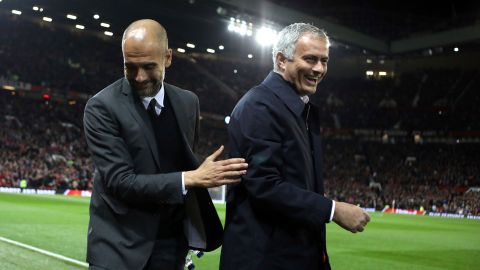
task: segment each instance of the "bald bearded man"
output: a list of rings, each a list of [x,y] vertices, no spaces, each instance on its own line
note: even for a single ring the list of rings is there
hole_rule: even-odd
[[[122,40],[125,76],[102,90],[88,101],[84,115],[85,136],[96,168],[93,191],[90,206],[90,219],[88,231],[87,259],[91,269],[130,270],[139,269],[183,269],[188,247],[206,251],[214,250],[221,245],[222,227],[206,188],[238,182],[241,175],[246,173],[247,164],[240,158],[216,161],[223,150],[223,145],[199,166],[193,153],[198,138],[199,104],[197,95],[164,82],[165,71],[172,63],[172,50],[168,48],[167,32],[157,21],[145,19],[133,22],[125,31]]]

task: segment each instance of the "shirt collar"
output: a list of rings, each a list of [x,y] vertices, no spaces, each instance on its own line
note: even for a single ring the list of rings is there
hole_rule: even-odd
[[[164,107],[164,98],[165,94],[164,85],[163,82],[160,89],[154,97],[142,97],[142,103],[145,109],[148,109],[148,106],[151,100],[155,98],[157,103],[156,106],[157,108],[161,108],[160,109]]]
[[[308,104],[309,102],[309,96],[305,95],[304,96],[300,96],[300,98],[304,104]]]

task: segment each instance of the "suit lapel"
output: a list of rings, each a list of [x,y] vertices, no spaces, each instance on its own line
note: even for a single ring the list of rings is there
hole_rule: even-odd
[[[190,137],[189,134],[193,131],[188,127],[192,124],[189,122],[194,120],[189,119],[189,115],[188,113],[193,109],[188,106],[183,98],[179,94],[171,85],[164,83],[165,93],[170,102],[174,112],[180,131],[187,155],[187,156],[195,166],[197,161],[193,152],[191,143],[188,138]]]
[[[296,131],[295,137],[300,140],[303,147],[302,152],[305,153],[307,161],[311,170],[305,172],[306,178],[305,183],[308,190],[315,190],[315,186],[316,177],[313,173],[315,164],[312,156],[310,155],[311,151],[311,147],[316,147],[310,143],[309,133],[303,119],[302,115],[305,105],[296,91],[291,84],[286,81],[278,74],[274,72],[270,72],[266,79],[262,83],[276,95],[286,106],[291,113],[298,127]]]
[[[143,135],[144,135],[158,168],[160,168],[159,155],[153,127],[147,112],[144,107],[143,107],[139,98],[134,95],[128,82],[126,79],[123,79],[122,88],[123,98],[122,100],[123,104],[138,123],[143,131]]]
[[[186,104],[185,103],[176,91],[169,85],[165,83],[164,82],[164,86],[165,92],[170,101],[173,110],[175,115],[181,132],[184,138],[188,131],[188,116],[187,112],[190,111]]]

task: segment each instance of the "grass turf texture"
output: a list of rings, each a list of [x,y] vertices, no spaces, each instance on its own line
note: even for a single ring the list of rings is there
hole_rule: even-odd
[[[410,270],[421,269],[431,270],[438,269],[479,269],[480,261],[480,220],[455,219],[421,216],[413,216],[373,213],[372,220],[364,233],[352,234],[333,224],[327,225],[328,248],[332,266],[334,270],[351,269],[406,269]],[[24,243],[81,261],[85,260],[86,239],[88,218],[88,198],[40,195],[28,195],[0,193],[0,236]],[[37,270],[50,269],[83,269],[10,244],[0,242],[0,269],[16,270],[33,269]],[[218,269],[220,249],[206,254],[195,262],[196,269],[203,270]],[[225,212],[225,205],[217,205],[218,214],[223,219]]]

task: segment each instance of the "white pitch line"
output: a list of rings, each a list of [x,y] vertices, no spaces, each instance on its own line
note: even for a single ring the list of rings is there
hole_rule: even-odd
[[[5,238],[0,236],[0,241],[1,241],[17,246],[31,250],[54,258],[80,266],[84,267],[88,267],[89,265],[88,263],[76,260],[62,255],[45,250],[38,248],[19,242]]]

